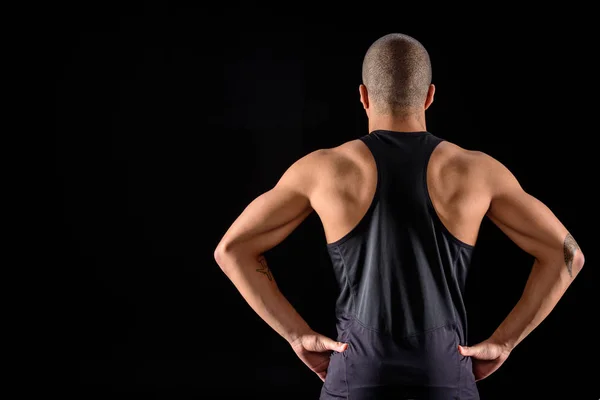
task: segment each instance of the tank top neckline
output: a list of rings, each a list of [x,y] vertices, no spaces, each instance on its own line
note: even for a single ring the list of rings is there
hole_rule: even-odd
[[[394,135],[411,136],[416,136],[426,134],[430,134],[430,132],[428,131],[396,131],[380,129],[377,129],[372,131],[368,134],[379,133],[389,133]]]

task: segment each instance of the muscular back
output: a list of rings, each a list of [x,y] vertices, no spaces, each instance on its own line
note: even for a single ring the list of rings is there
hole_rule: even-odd
[[[515,177],[504,165],[485,153],[467,150],[444,140],[433,150],[426,169],[427,191],[437,214],[446,229],[456,238],[467,244],[474,245],[482,219],[487,216],[519,247],[540,261],[566,263],[571,276],[574,264],[582,265],[582,256],[568,231],[547,206],[523,190]],[[314,210],[321,219],[327,242],[332,243],[346,235],[361,221],[373,200],[377,185],[377,168],[372,154],[363,141],[356,139],[333,148],[317,150],[301,158],[288,168],[274,187],[254,200],[231,226],[222,239],[220,249],[243,248],[256,256],[281,242]]]
[[[496,331],[492,342],[508,349],[514,348],[547,314],[584,263],[583,256],[573,238],[547,206],[523,190],[511,172],[495,159],[483,153],[467,150],[427,133],[380,131],[329,149],[317,150],[301,158],[288,168],[273,188],[254,199],[228,229],[215,251],[215,257],[251,303],[274,328],[293,340],[306,326],[277,292],[263,254],[280,243],[314,210],[322,221],[334,272],[340,288],[336,305],[338,339],[350,344],[342,357],[339,353],[331,355],[324,392],[340,393],[380,387],[417,384],[456,393],[458,383],[467,392],[475,387],[470,358],[458,356],[455,345],[465,346],[467,338],[464,300],[465,278],[482,219],[487,216],[522,249],[535,257],[531,276],[526,285],[522,299]],[[246,282],[258,282],[252,271],[267,275],[268,282],[262,281],[259,291]],[[274,300],[266,306],[269,292]]]
[[[377,168],[373,156],[362,140],[354,140],[331,149],[321,150],[322,163],[320,167],[319,182],[311,196],[311,204],[322,221],[327,241],[331,243],[343,237],[355,227],[368,210],[376,190],[377,180]],[[465,243],[475,245],[480,225],[490,205],[490,194],[483,174],[480,167],[486,156],[482,153],[469,151],[449,142],[445,141],[438,145],[432,154],[427,169],[427,185],[430,198],[441,221],[451,234]]]

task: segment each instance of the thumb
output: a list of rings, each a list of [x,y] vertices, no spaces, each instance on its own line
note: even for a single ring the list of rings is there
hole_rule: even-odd
[[[321,339],[322,343],[327,350],[331,350],[339,352],[342,352],[346,350],[349,344],[345,343],[339,342],[325,336],[322,336]]]
[[[479,354],[481,350],[479,345],[469,346],[463,346],[459,345],[458,348],[461,355],[466,356],[476,356]]]

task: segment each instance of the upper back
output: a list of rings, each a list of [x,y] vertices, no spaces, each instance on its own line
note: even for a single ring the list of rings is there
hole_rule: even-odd
[[[360,139],[349,141],[337,147],[325,150],[322,155],[324,162],[319,169],[318,182],[311,196],[311,204],[321,219],[328,244],[336,242],[350,233],[365,216],[373,202],[381,182],[396,179],[386,185],[386,192],[379,195],[391,197],[396,207],[410,207],[405,199],[410,199],[414,202],[430,202],[444,228],[458,240],[470,245],[475,244],[481,222],[490,206],[490,195],[485,181],[484,170],[481,166],[484,154],[467,150],[447,141],[439,139],[428,133],[419,133],[415,135],[428,135],[435,140],[424,141],[415,137],[394,141],[401,133],[384,131],[385,135],[377,131]],[[423,178],[423,195],[419,197],[421,174]],[[415,210],[407,209],[396,211],[410,213]],[[377,144],[366,145],[366,141],[374,142],[378,138]],[[372,154],[374,148],[378,148],[377,155]]]

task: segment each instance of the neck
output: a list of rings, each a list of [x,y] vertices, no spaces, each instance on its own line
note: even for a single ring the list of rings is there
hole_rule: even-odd
[[[408,115],[400,116],[375,114],[375,113],[369,116],[368,125],[369,133],[378,130],[385,130],[403,132],[419,132],[427,130],[426,125],[424,111]]]

